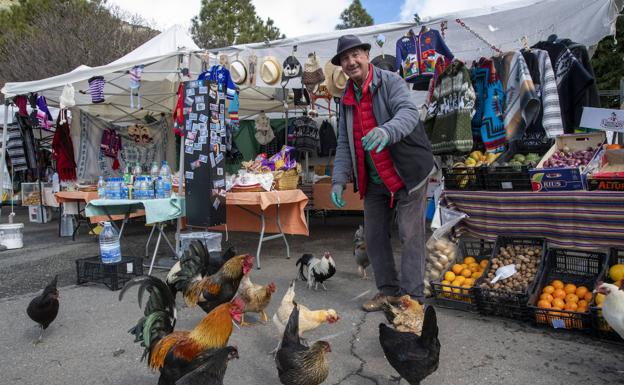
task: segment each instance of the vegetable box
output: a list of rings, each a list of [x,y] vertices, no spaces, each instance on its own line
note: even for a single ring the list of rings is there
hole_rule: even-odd
[[[565,149],[567,152],[584,151],[592,149],[594,153],[589,163],[596,162],[596,151],[605,141],[606,136],[604,132],[594,132],[596,133],[563,135],[556,138],[555,143],[545,155],[541,159],[536,168],[529,170],[529,174],[531,178],[531,186],[534,191],[559,191],[580,190],[585,188],[587,175],[586,168],[577,166],[544,167],[554,157],[558,157]]]
[[[624,191],[624,149],[605,149],[600,158],[600,166],[589,175],[587,179],[587,186],[588,190]]]

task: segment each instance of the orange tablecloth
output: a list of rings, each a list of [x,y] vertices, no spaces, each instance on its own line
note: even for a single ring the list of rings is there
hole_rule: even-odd
[[[54,194],[57,202],[61,203],[78,202],[82,201],[86,204],[92,200],[98,199],[97,192],[68,191],[61,191]],[[95,223],[109,220],[108,216],[98,216],[96,217],[90,217],[89,219],[91,223]],[[140,210],[132,214],[130,214],[130,218],[144,216],[145,214],[144,210]],[[113,220],[123,220],[125,216],[121,215],[112,215]]]
[[[345,206],[342,208],[336,208],[331,201],[330,193],[331,193],[331,183],[315,183],[313,186],[313,208],[317,210],[340,210],[359,211],[363,211],[363,200],[360,199],[359,193],[353,191],[353,185],[351,182],[347,184],[343,194],[343,198],[345,202]]]
[[[240,208],[243,207],[259,214],[261,210],[265,212],[265,233],[279,233],[276,221],[276,208],[279,203],[280,219],[283,232],[287,234],[309,235],[309,231],[305,216],[304,209],[308,201],[307,196],[300,190],[288,190],[284,191],[258,192],[228,192],[226,196],[227,214],[227,231],[261,232],[261,226],[260,219]],[[218,226],[211,229],[218,230],[225,230],[225,226]]]

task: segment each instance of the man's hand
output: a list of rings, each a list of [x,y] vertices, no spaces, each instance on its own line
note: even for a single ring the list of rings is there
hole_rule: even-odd
[[[332,203],[333,203],[335,207],[340,208],[344,207],[345,206],[345,202],[342,197],[344,188],[342,185],[338,184],[334,184],[332,187],[331,196]]]
[[[378,153],[382,151],[389,142],[389,138],[387,133],[382,129],[378,127],[374,127],[367,135],[362,138],[362,143],[365,151],[371,151],[376,148],[377,148],[376,152]]]

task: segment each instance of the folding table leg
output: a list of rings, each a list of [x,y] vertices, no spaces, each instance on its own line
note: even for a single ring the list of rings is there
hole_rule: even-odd
[[[145,257],[147,258],[149,255],[149,246],[155,230],[156,230],[157,224],[154,224],[152,227],[151,231],[145,246]]]
[[[162,231],[159,231],[156,244],[152,257],[149,270],[148,275],[151,275],[154,265],[156,257],[159,247],[162,236]],[[160,226],[160,224],[159,224],[155,226]]]
[[[256,255],[257,265],[257,269],[261,268],[260,260],[260,256],[262,245],[264,241],[265,223],[265,219],[264,212],[262,209],[260,215],[261,223],[261,228],[260,237],[259,241]]]
[[[280,214],[279,210],[280,206],[279,203],[276,208],[276,220],[278,228],[286,246],[287,255],[287,259],[290,259],[290,254],[289,245],[287,241],[286,236],[283,231],[282,228],[280,218]]]

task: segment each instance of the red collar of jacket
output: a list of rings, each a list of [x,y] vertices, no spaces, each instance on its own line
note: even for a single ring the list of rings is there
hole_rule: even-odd
[[[348,82],[347,87],[345,94],[343,98],[343,104],[352,106],[356,104],[354,85],[353,80],[350,79]],[[372,81],[373,77],[373,66],[369,62],[369,69],[367,77],[362,87],[362,93],[369,92],[369,87]]]

